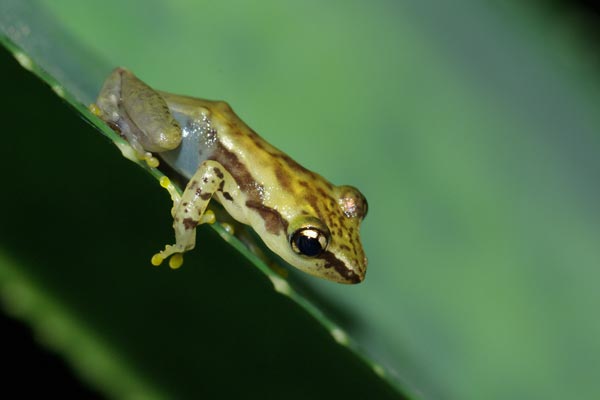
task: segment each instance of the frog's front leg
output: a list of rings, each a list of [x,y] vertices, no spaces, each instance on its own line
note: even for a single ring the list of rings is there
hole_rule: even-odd
[[[172,212],[176,243],[172,245],[167,245],[164,250],[154,256],[151,261],[155,265],[160,265],[167,257],[172,256],[169,265],[173,268],[178,268],[183,262],[181,254],[195,247],[196,225],[206,222],[211,222],[205,220],[207,206],[213,195],[219,191],[224,191],[224,187],[230,186],[232,182],[231,176],[220,163],[212,160],[206,160],[200,166],[187,185],[179,201],[175,201]]]

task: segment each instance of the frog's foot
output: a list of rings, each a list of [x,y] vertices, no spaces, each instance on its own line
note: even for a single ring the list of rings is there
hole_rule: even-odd
[[[159,159],[155,157],[152,153],[144,150],[138,142],[133,140],[127,142],[121,143],[115,142],[115,143],[121,152],[124,157],[132,161],[137,163],[144,160],[148,167],[153,168],[157,168],[160,164]]]
[[[170,257],[169,262],[170,269],[179,269],[183,263],[183,253],[187,251],[192,250],[195,246],[195,225],[192,229],[185,229],[176,234],[177,240],[177,243],[173,245],[167,245],[164,250],[154,255],[151,259],[152,265],[157,266],[161,265],[163,261]],[[197,225],[205,223],[213,224],[216,219],[213,210],[206,210]],[[178,232],[177,229],[178,225],[176,225],[176,233]]]
[[[183,246],[175,244],[176,245],[167,245],[164,250],[154,255],[151,260],[152,265],[157,266],[161,265],[164,260],[170,257],[169,262],[169,267],[172,269],[176,269],[180,268],[183,263],[183,252],[185,252]]]
[[[176,188],[169,178],[165,176],[162,176],[159,180],[159,182],[160,186],[167,190],[169,192],[171,199],[173,202],[173,206],[172,213],[175,211],[181,200],[181,195],[178,193]]]
[[[145,161],[149,168],[157,168],[160,164],[159,160],[155,157],[154,157],[152,153],[148,152],[145,152],[142,156],[141,154],[141,159]]]
[[[235,229],[233,225],[227,222],[221,222],[220,224],[223,229],[230,235],[235,235]],[[212,210],[207,210],[210,211]]]
[[[141,161],[145,161],[149,168],[157,168],[161,162],[151,153],[146,151],[136,138],[127,137],[127,143],[121,143],[117,142],[115,143],[124,157],[134,162]],[[89,111],[93,114],[106,122],[112,129],[116,131],[122,136],[124,135],[116,121],[107,120],[101,109],[96,103],[93,103],[88,106]]]
[[[100,118],[102,116],[102,112],[101,110],[96,103],[91,103],[88,107],[88,109],[91,113]]]

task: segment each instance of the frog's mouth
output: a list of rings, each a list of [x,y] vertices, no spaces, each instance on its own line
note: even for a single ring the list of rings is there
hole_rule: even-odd
[[[365,277],[366,267],[366,261],[363,267],[356,270],[352,268],[348,267],[349,264],[338,258],[335,254],[328,250],[325,250],[318,258],[325,260],[324,268],[333,268],[338,275],[342,278],[339,282],[355,284],[363,281]]]

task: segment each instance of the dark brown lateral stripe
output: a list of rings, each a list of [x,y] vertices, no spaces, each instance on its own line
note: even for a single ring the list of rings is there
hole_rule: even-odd
[[[244,164],[240,162],[236,154],[232,153],[219,143],[218,143],[217,147],[211,157],[209,158],[218,162],[229,172],[239,186],[242,191],[247,194],[250,199],[259,201],[260,197],[260,191],[262,191],[262,186],[257,184]]]
[[[284,234],[287,232],[288,223],[281,215],[277,210],[268,207],[259,202],[248,200],[245,205],[250,208],[255,209],[261,216],[265,222],[265,227],[268,232],[278,235],[282,230]]]
[[[347,268],[343,262],[337,258],[334,254],[329,251],[326,251],[321,254],[320,258],[324,259],[326,263],[325,268],[333,267],[344,279],[353,283],[361,283],[361,278],[355,272]]]

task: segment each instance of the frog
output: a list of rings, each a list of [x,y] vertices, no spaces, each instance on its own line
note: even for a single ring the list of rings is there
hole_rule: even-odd
[[[151,168],[160,165],[157,157],[165,159],[184,150],[181,142],[193,137],[196,148],[191,150],[193,167],[185,176],[187,183],[181,195],[173,194],[172,217],[176,243],[167,245],[151,258],[152,264],[159,265],[169,257],[171,268],[179,267],[183,261],[183,254],[195,248],[197,226],[208,221],[208,206],[211,201],[217,201],[233,219],[252,228],[268,248],[292,266],[311,275],[338,283],[355,284],[364,281],[367,267],[367,258],[360,239],[360,226],[368,211],[367,199],[359,190],[349,185],[336,186],[320,175],[303,167],[289,156],[269,143],[243,122],[227,102],[208,100],[156,90],[125,68],[118,67],[106,78],[95,103],[91,107],[92,111],[128,142],[137,158],[146,160]]]

